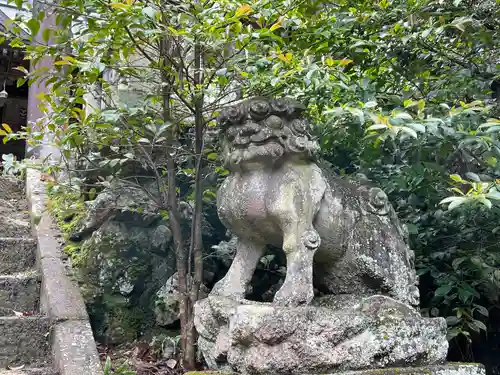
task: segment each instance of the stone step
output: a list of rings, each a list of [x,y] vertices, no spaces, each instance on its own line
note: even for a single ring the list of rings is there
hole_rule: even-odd
[[[31,228],[29,216],[27,213],[16,213],[11,215],[7,215],[1,212],[0,208],[0,214],[2,214],[0,217],[0,237],[9,237],[13,238],[18,237],[30,237],[32,233],[31,232]]]
[[[13,275],[6,275],[0,276],[0,316],[6,316],[15,315],[14,311],[25,313],[33,313],[38,312],[39,307],[40,285],[40,277],[36,272],[32,271]]]
[[[10,177],[0,177],[0,237],[26,237],[31,235],[29,214],[27,201],[25,197],[24,186],[23,181]]]
[[[56,373],[52,368],[46,367],[48,368],[18,368],[14,367],[14,369],[0,369],[0,375],[57,375],[57,371]]]
[[[50,322],[48,317],[35,316],[29,317],[0,317],[0,368],[14,367],[22,365],[36,367],[50,367],[51,360],[49,340]]]
[[[34,267],[36,259],[36,242],[33,238],[0,238],[0,275],[6,275],[26,271]]]
[[[15,177],[7,176],[0,176],[0,199],[7,199],[5,200],[24,198],[25,196],[25,185],[23,181]]]

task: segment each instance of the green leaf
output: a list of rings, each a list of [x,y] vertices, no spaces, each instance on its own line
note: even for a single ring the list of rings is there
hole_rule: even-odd
[[[400,127],[401,131],[402,131],[408,134],[412,137],[414,138],[418,138],[418,134],[412,128],[404,126],[402,126]]]
[[[142,13],[146,16],[152,19],[156,19],[157,11],[156,9],[150,6],[148,6],[142,9]]]
[[[51,35],[51,29],[47,28],[44,28],[42,32],[42,38],[44,42],[48,43],[50,39]]]
[[[272,25],[269,30],[272,32],[281,27],[282,19],[280,18],[277,22]]]
[[[489,312],[488,309],[483,306],[477,304],[473,306],[475,306],[475,310],[479,312],[482,315],[487,317],[489,316]]]
[[[467,198],[463,197],[448,197],[444,199],[438,204],[444,204],[449,203],[448,210],[452,210],[452,209],[456,208],[467,201]]]
[[[416,131],[423,133],[427,132],[426,131],[426,127],[422,124],[418,123],[406,123],[405,126],[411,128]]]
[[[6,123],[2,123],[3,130],[4,128],[7,133],[12,133],[12,130],[10,126]]]
[[[111,360],[109,356],[106,359],[106,361],[104,367],[104,374],[108,375],[109,373],[110,375],[111,367]]]
[[[388,127],[387,125],[383,124],[375,124],[370,126],[365,130],[368,131],[379,130],[383,129],[387,129]]]
[[[480,197],[479,199],[478,197],[479,202],[480,202],[488,208],[490,209],[492,206],[492,202],[488,199],[484,197]]]
[[[16,86],[19,87],[23,86],[26,83],[27,79],[23,78],[19,78],[16,82]]]
[[[494,188],[495,189],[491,189],[486,195],[487,198],[491,199],[500,200],[500,192]]]
[[[457,174],[453,174],[449,176],[451,177],[450,178],[454,181],[460,183],[466,182],[461,178],[461,176]]]
[[[497,158],[496,158],[492,156],[490,156],[486,161],[488,164],[489,165],[493,167],[497,165]]]
[[[474,320],[473,323],[475,326],[481,330],[485,331],[486,333],[487,329],[486,325],[482,322],[478,320]]]
[[[40,22],[37,20],[33,18],[29,20],[28,20],[26,24],[32,33],[33,37],[37,35],[40,28]]]
[[[469,180],[477,182],[481,182],[479,176],[476,174],[472,172],[467,172],[465,175]]]
[[[169,214],[168,210],[160,210],[160,212],[159,212],[162,217],[164,220],[168,220],[169,218]]]
[[[435,296],[439,296],[440,297],[445,296],[452,290],[453,286],[451,285],[445,285],[436,289],[435,293]]]
[[[413,120],[413,117],[409,114],[405,112],[398,112],[400,113],[396,113],[393,117],[406,120]]]

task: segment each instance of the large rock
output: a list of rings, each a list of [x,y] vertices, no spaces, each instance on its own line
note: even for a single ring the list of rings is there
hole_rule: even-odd
[[[157,291],[175,271],[175,256],[170,247],[172,236],[167,221],[162,217],[154,192],[154,186],[137,187],[122,185],[114,185],[99,194],[97,198],[90,203],[87,213],[82,221],[78,232],[74,233],[72,239],[81,241],[80,250],[73,259],[74,264],[97,336],[109,343],[119,343],[132,340],[155,324],[154,309],[154,299]]]
[[[236,301],[222,297],[211,296],[197,303],[195,324],[200,335],[199,346],[210,367],[254,374],[288,374],[321,373],[405,366],[424,366],[444,363],[447,354],[446,323],[443,318],[423,319],[418,312],[409,306],[385,296],[378,295],[365,298],[350,296],[338,296],[322,306],[283,307],[249,301]]]
[[[178,272],[172,275],[156,294],[155,309],[156,323],[160,326],[168,326],[178,321],[179,318],[181,295],[179,291]],[[209,291],[203,283],[200,287],[200,292],[199,299],[206,298]]]

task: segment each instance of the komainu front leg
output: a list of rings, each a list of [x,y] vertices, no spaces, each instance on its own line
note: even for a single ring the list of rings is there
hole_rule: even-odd
[[[212,290],[211,294],[224,296],[239,299],[245,298],[246,289],[254,273],[256,267],[266,248],[265,245],[249,241],[238,239],[235,257],[225,277],[218,282],[216,284]]]
[[[283,285],[274,297],[274,303],[279,305],[288,306],[296,306],[309,304],[314,297],[313,280],[313,261],[315,252],[319,248],[321,240],[319,235],[309,222],[308,228],[302,223],[297,223],[294,225],[288,225],[284,230],[284,234],[283,249],[286,255],[287,261],[287,271],[285,280]]]

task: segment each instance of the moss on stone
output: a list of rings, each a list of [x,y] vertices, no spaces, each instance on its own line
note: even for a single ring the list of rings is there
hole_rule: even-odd
[[[152,255],[148,246],[143,245],[151,243],[150,233],[145,228],[128,228],[126,224],[113,222],[106,224],[82,242],[77,243],[69,241],[69,236],[81,229],[81,225],[87,214],[87,208],[77,191],[51,186],[48,190],[49,199],[48,208],[66,240],[63,250],[70,258],[74,276],[80,286],[96,337],[108,343],[130,342],[138,338],[142,332],[154,326],[155,320],[153,311],[155,294],[162,280],[153,281],[153,262],[161,266],[163,260]]]

